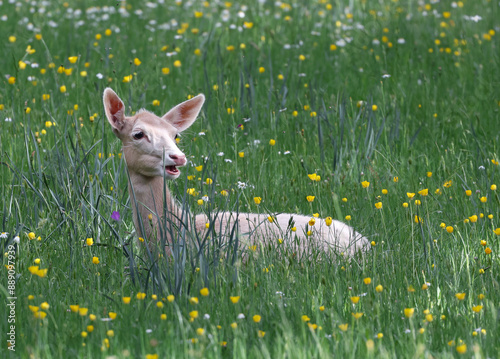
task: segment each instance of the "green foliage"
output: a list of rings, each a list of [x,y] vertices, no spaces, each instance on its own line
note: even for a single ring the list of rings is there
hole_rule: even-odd
[[[15,354],[20,357],[149,357],[295,357],[453,357],[462,351],[495,358],[499,350],[499,199],[495,183],[500,183],[498,149],[500,92],[499,39],[500,6],[490,1],[432,3],[315,0],[288,4],[269,1],[234,2],[170,1],[120,1],[97,7],[95,2],[1,2],[0,115],[0,226],[4,269],[0,286],[3,303],[15,295]],[[160,115],[190,97],[202,92],[208,98],[197,122],[182,135],[179,147],[191,158],[180,179],[168,185],[187,211],[215,216],[220,209],[271,214],[293,212],[345,220],[372,241],[371,253],[352,261],[319,253],[299,260],[275,238],[266,238],[267,244],[234,252],[235,234],[229,247],[212,232],[210,237],[198,238],[188,227],[179,233],[179,242],[198,243],[198,253],[190,246],[179,246],[172,257],[155,258],[136,243],[127,184],[127,174],[118,139],[113,136],[102,107],[102,91],[109,86],[124,100],[129,115],[143,107]],[[10,332],[9,318],[0,320],[1,333]],[[4,335],[0,349],[3,357],[9,353]],[[405,317],[405,308],[415,308],[412,318]],[[114,210],[120,213],[120,220],[110,218]],[[350,297],[361,297],[356,305]]]

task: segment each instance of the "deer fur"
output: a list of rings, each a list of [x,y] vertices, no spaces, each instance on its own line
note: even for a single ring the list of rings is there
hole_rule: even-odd
[[[194,123],[201,109],[205,99],[204,95],[200,94],[174,107],[163,116],[159,117],[149,111],[141,110],[131,117],[125,116],[125,107],[123,102],[112,89],[106,87],[103,97],[105,113],[114,133],[122,142],[124,155],[129,174],[129,192],[133,210],[134,224],[138,235],[151,244],[158,236],[158,226],[164,211],[164,197],[167,205],[166,212],[172,214],[171,218],[179,223],[182,213],[172,196],[168,188],[164,184],[164,179],[175,180],[180,174],[178,168],[187,165],[186,155],[177,147],[175,137]],[[267,215],[251,213],[240,213],[222,212],[215,218],[215,230],[224,229],[228,232],[237,219],[240,236],[248,238],[250,244],[255,244],[279,240],[285,232],[290,233],[298,240],[298,248],[304,252],[316,246],[326,251],[340,252],[352,256],[358,251],[365,252],[369,246],[368,240],[345,223],[335,220],[328,226],[323,219],[318,218],[313,226],[308,225],[312,217],[295,214],[277,214],[272,223],[267,220]],[[192,218],[196,231],[203,233],[209,220],[205,214],[198,214]],[[312,231],[312,235],[307,237],[306,226]],[[289,232],[292,225],[296,227],[296,233]],[[172,243],[172,238],[167,234],[167,243]],[[134,197],[138,207],[134,205]]]

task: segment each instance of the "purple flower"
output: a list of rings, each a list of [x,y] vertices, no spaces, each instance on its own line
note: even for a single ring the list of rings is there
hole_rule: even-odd
[[[120,215],[118,211],[113,211],[111,217],[113,220],[118,221],[120,220]]]

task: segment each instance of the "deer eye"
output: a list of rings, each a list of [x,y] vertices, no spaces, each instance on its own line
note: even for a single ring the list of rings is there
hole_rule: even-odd
[[[139,140],[143,138],[144,137],[144,133],[143,132],[139,132],[133,135],[133,137],[134,139]]]

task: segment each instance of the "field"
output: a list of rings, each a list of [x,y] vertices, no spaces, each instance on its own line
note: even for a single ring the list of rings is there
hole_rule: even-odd
[[[497,358],[500,351],[500,188],[500,4],[496,1],[313,0],[284,2],[264,1],[44,1],[0,1],[0,245],[3,250],[0,289],[2,307],[0,351],[1,358],[145,358],[196,357],[275,358],[454,357]],[[349,223],[372,242],[369,253],[354,259],[317,251],[300,257],[285,245],[294,237],[266,238],[266,245],[233,247],[212,232],[196,253],[191,242],[184,253],[154,258],[140,244],[135,234],[127,185],[127,172],[119,140],[113,135],[103,110],[102,95],[105,88],[112,87],[124,101],[129,116],[143,107],[161,116],[175,105],[202,92],[207,98],[197,122],[180,136],[179,145],[190,160],[178,180],[167,184],[187,211],[214,215],[218,210],[252,211],[272,216],[284,212],[339,219]],[[178,236],[190,242],[188,232]]]

